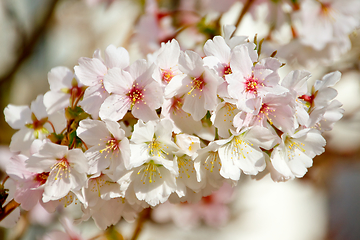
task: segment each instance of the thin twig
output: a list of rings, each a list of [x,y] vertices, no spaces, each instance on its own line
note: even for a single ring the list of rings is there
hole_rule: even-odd
[[[137,224],[132,237],[131,240],[136,240],[138,237],[143,227],[144,222],[150,217],[151,209],[152,208],[145,208],[140,214],[139,218],[137,222]]]
[[[44,15],[44,17],[40,24],[33,32],[28,41],[27,42],[26,40],[24,44],[20,44],[23,46],[19,46],[20,51],[18,52],[20,53],[17,58],[14,64],[0,79],[0,84],[11,79],[15,74],[21,66],[31,55],[37,44],[39,40],[46,30],[49,24],[57,3],[60,0],[52,0],[49,4],[48,10],[47,11]]]
[[[254,1],[255,0],[248,0],[243,7],[243,8],[236,23],[235,24],[236,27],[238,27],[238,26],[242,20],[245,14],[249,9]]]

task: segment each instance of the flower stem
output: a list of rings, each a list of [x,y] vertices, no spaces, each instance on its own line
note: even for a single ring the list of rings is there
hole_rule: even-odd
[[[151,211],[151,208],[145,208],[140,214],[138,219],[137,224],[132,237],[131,240],[136,240],[138,237],[143,227],[144,222],[148,219],[149,219]]]
[[[239,27],[238,26],[242,20],[245,14],[249,9],[254,1],[255,0],[248,0],[244,5],[242,10],[236,23],[235,22],[235,27]]]

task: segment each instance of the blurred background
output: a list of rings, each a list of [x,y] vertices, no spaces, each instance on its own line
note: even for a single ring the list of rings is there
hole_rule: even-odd
[[[204,221],[194,226],[179,226],[173,218],[159,222],[156,217],[146,222],[139,239],[292,239],[307,240],[360,239],[360,68],[360,35],[359,26],[360,8],[357,0],[338,1],[292,0],[107,0],[0,0],[0,105],[3,110],[9,103],[17,105],[29,105],[38,95],[48,91],[47,73],[55,66],[64,66],[73,69],[80,57],[91,57],[96,49],[103,51],[110,44],[124,47],[129,51],[132,62],[158,49],[161,42],[174,38],[178,40],[182,49],[192,49],[203,55],[202,48],[206,40],[222,33],[222,26],[228,24],[237,26],[236,35],[248,36],[252,40],[256,33],[258,39],[265,39],[262,51],[264,58],[277,49],[279,59],[286,64],[280,71],[282,77],[294,69],[303,69],[312,72],[311,82],[319,79],[328,72],[339,70],[342,74],[342,79],[335,87],[338,91],[337,99],[344,104],[345,114],[332,131],[325,133],[327,141],[326,152],[314,159],[314,164],[304,178],[276,184],[267,176],[259,182],[244,176],[225,204],[229,215],[219,227],[210,226]],[[338,21],[333,34],[343,34],[340,39],[329,39],[321,49],[304,40],[309,35],[322,33],[303,30],[308,26],[303,13],[310,1],[327,6],[342,3],[343,8],[333,8],[332,16],[335,20],[342,13],[351,20],[351,26],[345,21]],[[42,239],[44,234],[55,229],[63,229],[57,220],[60,214],[52,215],[44,213],[42,209],[36,209],[22,215],[20,220],[10,228],[0,228],[0,239]],[[0,180],[5,179],[4,167],[11,155],[7,147],[15,131],[8,126],[1,110],[0,115],[0,162],[1,166]],[[97,235],[95,225],[90,220],[76,228],[87,240]],[[126,238],[131,235],[135,225],[121,221],[116,227]],[[336,28],[352,28],[343,32]],[[181,215],[180,210],[174,215]]]

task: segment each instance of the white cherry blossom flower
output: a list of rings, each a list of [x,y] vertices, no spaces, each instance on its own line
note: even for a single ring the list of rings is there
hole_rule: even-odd
[[[278,141],[277,137],[269,130],[267,128],[255,126],[255,127],[249,129],[245,129],[239,133],[232,132],[234,133],[230,138],[216,141],[221,147],[218,150],[221,163],[220,175],[225,178],[237,181],[240,177],[241,171],[248,175],[255,175],[264,170],[266,166],[264,154],[260,147],[266,149],[271,149]]]
[[[254,66],[254,64],[257,60],[257,52],[245,45],[240,45],[234,49],[230,62],[230,66],[232,70],[232,74],[225,76],[228,83],[228,93],[232,98],[237,100],[237,107],[241,110],[249,112],[258,112],[262,103],[262,97],[270,92],[273,94],[281,94],[287,91],[287,90],[279,85],[280,78],[276,71],[280,66],[280,62],[275,59],[269,58],[261,61]]]
[[[303,177],[306,172],[308,168],[312,166],[312,158],[324,152],[324,147],[326,143],[325,139],[323,138],[318,130],[314,129],[307,128],[299,131],[293,134],[285,133],[281,136],[282,140],[278,146],[274,148],[271,154],[271,163],[273,167],[282,177],[279,178],[279,180],[284,181],[295,178],[295,177],[299,178]]]
[[[174,154],[178,149],[177,145],[171,140],[172,130],[172,122],[166,118],[159,121],[150,121],[145,124],[140,120],[134,127],[134,132],[131,138],[131,152],[130,165],[132,169],[132,173],[130,177],[132,185],[129,186],[129,188],[133,187],[136,197],[141,201],[143,200],[152,206],[165,202],[171,194],[176,189],[175,178],[178,174],[176,159],[174,159]]]
[[[167,87],[167,91],[174,91],[177,93],[173,95],[184,95],[184,103],[182,107],[184,111],[191,114],[193,118],[197,121],[204,117],[208,110],[212,110],[215,109],[217,102],[217,86],[221,83],[219,77],[214,74],[212,70],[205,66],[200,56],[196,53],[192,51],[186,51],[185,53],[181,53],[179,62],[180,66],[179,65],[180,70],[187,75],[182,81],[181,86],[178,82],[171,81]]]
[[[100,106],[109,95],[109,94],[104,87],[104,77],[109,69],[116,67],[123,69],[129,66],[129,54],[126,49],[121,47],[117,48],[113,45],[109,45],[105,51],[105,60],[102,59],[100,55],[100,50],[95,50],[93,58],[89,58],[83,57],[79,59],[79,66],[74,66],[75,73],[79,79],[80,82],[88,87],[85,91],[83,99],[81,105],[85,111],[91,114],[95,119],[98,117]]]
[[[29,149],[32,143],[36,139],[44,139],[51,133],[55,130],[61,131],[65,126],[65,117],[58,113],[55,113],[51,115],[48,115],[43,100],[43,95],[39,95],[36,100],[32,102],[30,108],[27,106],[17,106],[10,104],[4,109],[4,113],[6,122],[14,129],[20,129],[12,137],[10,145],[10,150],[14,152],[20,151],[23,152]],[[52,126],[49,122],[53,123]]]
[[[69,150],[67,146],[58,145],[53,143],[47,142],[40,147],[39,152],[34,154],[27,160],[26,167],[31,171],[39,173],[48,172],[49,174],[44,186],[43,201],[47,202],[51,200],[57,200],[63,198],[72,190],[80,190],[85,183],[86,179],[86,173],[88,170],[87,160],[81,149],[73,149]]]
[[[183,73],[179,69],[178,63],[179,63],[180,52],[181,52],[179,44],[174,38],[166,43],[161,43],[161,48],[152,55],[150,55],[154,60],[154,62],[157,66],[152,76],[158,82],[163,86],[166,87],[169,82],[174,79],[174,81],[179,81]]]
[[[77,130],[77,135],[87,144],[91,146],[85,153],[88,160],[89,167],[88,174],[94,174],[99,173],[108,168],[107,174],[117,175],[116,171],[121,171],[128,167],[129,169],[130,151],[129,141],[125,136],[125,131],[121,129],[119,123],[109,120],[102,121],[86,119],[81,121]]]
[[[121,120],[129,109],[135,117],[143,120],[144,121],[154,120],[158,118],[155,110],[160,107],[163,101],[163,92],[159,84],[151,76],[154,67],[148,67],[145,60],[139,60],[134,63],[125,71],[119,68],[110,69],[104,79],[104,84],[105,88],[111,95],[105,100],[100,109],[100,119],[109,119],[115,121]]]

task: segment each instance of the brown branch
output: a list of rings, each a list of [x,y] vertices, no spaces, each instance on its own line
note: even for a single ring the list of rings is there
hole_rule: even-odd
[[[254,1],[255,0],[248,0],[244,5],[242,10],[236,23],[235,22],[235,27],[239,27],[238,26],[242,20],[245,14],[250,8]]]
[[[0,210],[0,222],[14,210],[21,204],[17,203],[14,199],[10,201],[5,207]]]
[[[145,208],[140,214],[139,218],[137,222],[137,224],[132,237],[131,240],[136,240],[138,237],[143,227],[144,222],[148,219],[149,219],[151,211],[151,208]]]
[[[40,39],[44,34],[49,24],[57,3],[60,0],[51,0],[48,7],[47,11],[44,15],[44,17],[41,22],[39,26],[34,30],[28,41],[24,41],[24,39],[20,39],[26,43],[22,44],[19,44],[23,46],[19,46],[20,53],[15,61],[14,65],[0,78],[0,84],[11,79],[15,74],[21,66],[31,55]]]

